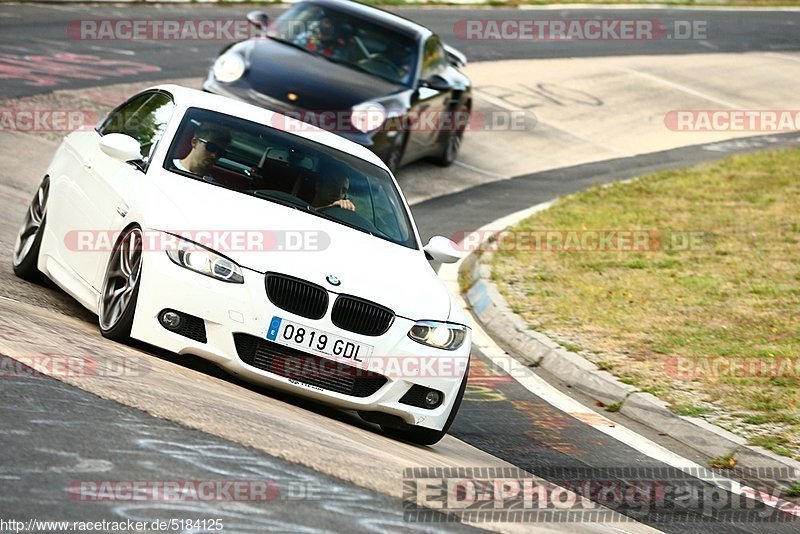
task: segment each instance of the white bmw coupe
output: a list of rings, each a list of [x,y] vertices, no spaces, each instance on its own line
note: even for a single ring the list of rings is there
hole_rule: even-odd
[[[30,206],[16,242],[13,264],[16,275],[34,281],[46,276],[98,316],[101,334],[117,341],[136,339],[177,353],[202,357],[249,381],[275,387],[358,413],[363,419],[380,425],[389,435],[415,443],[434,444],[444,436],[457,413],[467,381],[471,336],[468,318],[429,265],[429,260],[452,263],[459,255],[451,241],[437,235],[423,248],[408,206],[390,172],[374,153],[341,137],[248,104],[177,86],[163,85],[138,93],[109,114],[94,130],[72,132],[61,143]]]

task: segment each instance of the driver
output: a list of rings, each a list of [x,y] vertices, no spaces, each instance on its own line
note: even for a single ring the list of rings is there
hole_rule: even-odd
[[[315,31],[309,35],[305,44],[306,49],[315,53],[338,60],[350,60],[353,56],[353,40],[338,30],[329,16],[325,15],[320,21]]]
[[[191,150],[187,156],[181,159],[174,159],[173,164],[177,169],[201,176],[207,176],[218,159],[223,156],[231,140],[231,135],[228,129],[213,123],[205,122],[197,128],[191,141]]]
[[[355,211],[357,206],[348,198],[349,180],[347,166],[338,162],[332,165],[327,177],[317,181],[315,194],[310,205],[317,209],[321,209],[337,207],[351,211]]]

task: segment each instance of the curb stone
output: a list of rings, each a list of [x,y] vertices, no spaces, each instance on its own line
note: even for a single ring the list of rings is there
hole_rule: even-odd
[[[774,453],[761,447],[748,445],[745,439],[702,419],[677,415],[670,410],[668,404],[649,393],[640,392],[636,387],[621,382],[608,372],[602,370],[578,354],[567,350],[542,333],[532,330],[509,306],[492,281],[489,263],[493,253],[479,249],[462,260],[458,269],[458,278],[468,280],[468,289],[462,292],[473,314],[498,345],[520,362],[530,367],[541,367],[574,389],[608,406],[618,404],[620,413],[633,420],[670,437],[710,458],[715,458],[733,453],[738,465],[744,467],[789,469],[796,474],[800,473],[800,462]],[[502,225],[496,221],[483,228],[509,227],[536,212],[549,207],[552,202],[545,206],[532,208],[502,219]]]

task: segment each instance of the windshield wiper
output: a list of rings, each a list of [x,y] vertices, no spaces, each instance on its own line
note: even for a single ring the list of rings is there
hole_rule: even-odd
[[[351,223],[349,223],[338,218],[333,217],[322,212],[317,209],[312,210],[314,211],[309,210],[309,212],[313,214],[321,217],[327,220],[329,220],[360,231],[374,237],[375,235],[370,231]]]
[[[399,81],[373,72],[361,66],[356,63],[352,63],[344,60],[334,58],[334,57],[316,54],[314,54],[327,60],[333,63],[345,66],[357,71],[365,73],[372,76],[379,77],[390,82],[394,84],[399,84]]]
[[[314,56],[319,55],[301,45],[293,42],[289,40],[271,36],[268,37],[275,41],[292,47]]]

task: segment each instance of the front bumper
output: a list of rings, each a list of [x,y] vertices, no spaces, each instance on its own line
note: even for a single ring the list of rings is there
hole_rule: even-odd
[[[340,329],[331,322],[330,313],[336,295],[330,292],[327,312],[322,319],[314,320],[295,315],[277,307],[267,298],[264,274],[243,268],[244,284],[231,284],[201,275],[174,264],[163,251],[145,252],[135,317],[130,337],[184,355],[198,356],[211,361],[242,379],[258,384],[273,387],[344,409],[390,414],[398,417],[408,424],[439,430],[445,426],[469,360],[470,330],[462,346],[457,351],[444,351],[424,346],[410,339],[406,334],[415,322],[398,316],[386,333],[375,338]],[[234,337],[251,336],[264,340],[271,320],[274,316],[375,347],[369,369],[382,374],[387,380],[376,392],[364,397],[344,394],[318,387],[303,381],[303,376],[282,376],[248,364],[238,352]],[[202,342],[166,329],[158,320],[159,313],[167,309],[201,318],[204,324],[206,341]],[[427,409],[399,402],[415,384],[442,392],[445,400],[437,408]]]

